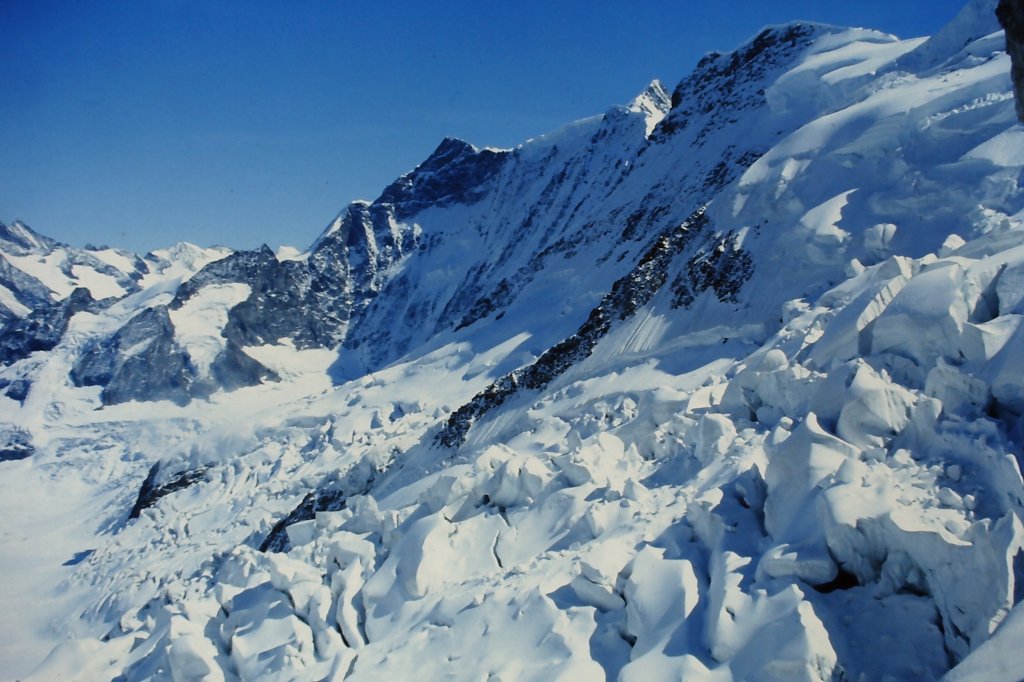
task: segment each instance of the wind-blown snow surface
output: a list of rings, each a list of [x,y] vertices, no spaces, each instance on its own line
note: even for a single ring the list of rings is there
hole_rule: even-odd
[[[1024,408],[1024,190],[1024,139],[1015,120],[1008,61],[988,3],[974,1],[935,42],[907,41],[870,31],[797,24],[770,29],[733,54],[708,56],[669,98],[656,84],[633,103],[490,157],[446,140],[433,160],[385,191],[386,202],[356,205],[349,217],[379,208],[387,217],[360,267],[370,295],[354,310],[339,354],[283,339],[242,349],[281,379],[188,401],[101,404],[96,387],[74,387],[67,377],[79,354],[142,310],[168,305],[177,285],[158,282],[107,307],[75,314],[59,344],[0,370],[0,378],[32,381],[24,401],[0,397],[6,429],[35,448],[30,458],[0,463],[3,601],[2,668],[24,679],[601,679],[815,680],[938,679],[1012,680],[1018,677],[1024,491],[1019,468]],[[168,314],[181,352],[201,366],[232,342],[216,334],[250,286],[213,277]],[[452,157],[481,173],[445,189]],[[349,229],[341,217],[314,247]],[[390,261],[386,243],[411,244]]]

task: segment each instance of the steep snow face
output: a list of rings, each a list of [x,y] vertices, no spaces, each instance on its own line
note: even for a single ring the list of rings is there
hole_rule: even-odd
[[[59,584],[60,597],[6,628],[2,659],[21,678],[246,679],[396,678],[821,680],[852,679],[1015,679],[1024,543],[1022,320],[1024,316],[1024,158],[1001,35],[985,33],[994,2],[974,2],[935,39],[903,41],[872,31],[801,24],[769,28],[733,53],[708,55],[667,97],[655,83],[632,103],[501,152],[450,140],[374,202],[352,204],[301,256],[281,259],[268,249],[235,253],[102,306],[87,297],[28,315],[7,342],[18,354],[3,370],[0,523],[10,554],[26,561],[2,566],[4,598],[16,604]],[[70,515],[69,500],[96,514]],[[33,674],[45,647],[60,644]]]
[[[481,322],[502,316],[532,337],[531,350],[537,354],[577,327],[600,298],[661,233],[679,224],[762,153],[780,133],[777,125],[760,125],[771,113],[753,86],[729,101],[750,111],[744,121],[713,118],[708,107],[705,129],[665,129],[670,102],[656,82],[631,103],[530,141],[507,154],[501,168],[488,180],[494,188],[482,199],[447,210],[434,206],[415,215],[414,227],[420,234],[420,251],[396,264],[388,281],[363,314],[355,316],[344,344],[341,362],[349,377],[377,368],[447,330],[488,333]],[[770,36],[760,55],[749,56],[753,65],[774,70],[807,47],[809,37],[802,33],[792,39]],[[711,73],[702,86],[710,100],[736,80],[735,76]],[[552,305],[552,292],[559,292],[557,304]]]
[[[212,285],[203,289],[195,296],[170,313],[170,319],[174,327],[175,339],[188,353],[200,374],[207,373],[216,356],[224,350],[226,340],[220,333],[227,323],[229,310],[249,297],[251,291],[248,285],[240,283],[233,284]]]

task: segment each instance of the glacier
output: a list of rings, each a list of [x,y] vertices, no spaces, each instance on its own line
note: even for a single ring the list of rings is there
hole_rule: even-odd
[[[142,256],[111,248],[61,245],[20,223],[0,227],[0,456],[0,667],[10,679],[223,680],[405,679],[528,680],[1017,680],[1024,590],[1024,355],[1024,134],[1017,118],[1010,57],[993,0],[973,0],[934,37],[905,40],[873,30],[800,23],[768,27],[732,52],[707,54],[671,92],[655,80],[632,101],[509,149],[480,148],[452,137],[375,199],[346,206],[305,249],[236,251],[183,244]]]

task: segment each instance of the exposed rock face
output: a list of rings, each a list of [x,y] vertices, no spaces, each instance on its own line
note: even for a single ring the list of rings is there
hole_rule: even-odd
[[[0,223],[0,244],[6,252],[18,255],[25,255],[35,252],[49,252],[61,245],[56,240],[37,233],[19,221],[15,221],[10,227]]]
[[[338,300],[345,307],[347,321],[358,316],[386,284],[392,267],[419,246],[419,235],[414,226],[398,222],[394,206],[379,200],[373,204],[355,202],[339,215],[314,244],[309,260],[314,295],[327,301]]]
[[[202,479],[206,471],[205,466],[171,475],[164,483],[157,483],[161,468],[160,462],[156,462],[151,467],[141,487],[136,500],[129,514],[129,519],[137,519],[143,510],[152,506],[162,497],[186,488]]]
[[[23,223],[17,221],[9,226],[0,223],[0,325],[42,310],[65,298],[76,288],[88,288],[96,299],[138,292],[140,279],[150,270],[144,259],[125,251],[88,246],[83,249],[71,247],[36,232]],[[115,267],[108,260],[119,263],[122,269]]]
[[[1011,76],[1014,88],[1016,111],[1019,120],[1024,121],[1024,2],[1020,0],[1000,0],[995,12],[1000,24],[1005,30],[1007,52],[1011,58]]]
[[[97,303],[86,289],[78,288],[68,298],[51,307],[44,307],[22,319],[14,319],[0,329],[0,364],[8,365],[26,357],[33,352],[50,350],[58,344],[66,331],[71,317],[81,311],[93,309]]]
[[[30,432],[10,424],[0,424],[0,462],[25,459],[31,456],[35,450],[32,444]]]
[[[259,550],[265,552],[283,552],[289,549],[289,542],[287,531],[288,526],[303,521],[313,519],[317,512],[328,511],[337,511],[346,508],[346,495],[342,490],[330,489],[320,489],[307,494],[299,505],[283,518],[276,523],[268,535],[260,545]]]
[[[18,303],[30,310],[35,310],[51,303],[50,292],[41,282],[11,265],[6,259],[0,258],[0,285],[10,291]],[[11,307],[0,303],[0,325],[19,317],[18,312]]]
[[[72,371],[71,378],[77,386],[104,386],[101,396],[105,405],[136,400],[168,400],[183,405],[190,401],[195,374],[195,369],[190,358],[174,340],[174,330],[165,305],[143,310],[109,339],[87,350]]]
[[[5,258],[0,255],[0,286],[8,290],[14,299],[6,305],[0,299],[0,326],[24,315],[24,309],[34,310],[52,303],[51,292],[42,282],[14,266]],[[23,256],[39,249],[53,249],[57,243],[53,240],[38,234],[19,222],[10,226],[0,223],[0,252],[18,256]],[[18,304],[24,307],[19,309]]]
[[[483,197],[487,183],[500,169],[509,156],[509,152],[486,149],[478,150],[467,142],[452,138],[445,138],[430,156],[413,171],[404,175],[385,189],[376,203],[393,205],[399,220],[409,217],[430,206],[446,206],[457,203],[471,204]]]
[[[14,300],[6,303],[0,300],[0,326],[10,322],[12,318],[24,316],[24,308],[34,310],[52,303],[51,292],[45,285],[30,274],[13,266],[6,258],[0,255],[0,286],[8,291]],[[56,242],[35,232],[26,225],[18,222],[8,226],[0,222],[0,252],[16,256],[22,256],[38,251],[51,250],[57,246]],[[25,307],[17,309],[19,304]]]
[[[171,306],[172,310],[178,308],[209,284],[244,283],[250,287],[251,293],[247,299],[230,310],[223,336],[241,346],[274,343],[283,338],[291,338],[298,348],[329,346],[338,341],[348,317],[348,303],[343,295],[332,297],[322,296],[325,291],[342,289],[341,281],[328,283],[313,265],[297,261],[279,261],[267,246],[256,250],[238,252],[208,265],[180,288]],[[331,277],[340,279],[340,273]]]
[[[17,379],[10,381],[4,379],[0,381],[0,391],[6,396],[23,404],[27,398],[31,387],[31,382],[25,379]]]
[[[106,405],[136,400],[169,400],[183,406],[196,397],[206,397],[218,389],[231,390],[260,383],[265,380],[277,380],[276,374],[245,354],[230,338],[210,366],[210,378],[200,376],[189,354],[176,342],[174,328],[169,316],[167,306],[157,306],[142,311],[110,338],[87,349],[72,371],[71,378],[77,386],[104,386],[101,398]]]
[[[689,127],[692,121],[702,121],[696,140],[699,146],[705,137],[718,128],[735,122],[742,111],[758,106],[764,99],[763,84],[770,73],[788,64],[794,54],[805,48],[820,31],[819,27],[808,24],[791,24],[786,26],[767,28],[744,47],[727,55],[712,53],[703,58],[690,76],[680,82],[673,92],[671,98],[672,109],[653,132],[652,141],[661,142]],[[717,113],[714,118],[701,120],[700,114]]]
[[[750,255],[737,245],[735,236],[731,234],[714,237],[706,247],[701,249],[690,258],[685,268],[673,281],[673,307],[689,307],[700,293],[711,289],[718,300],[724,303],[735,303],[740,289],[752,274],[753,262]]]
[[[193,397],[204,397],[219,389],[229,391],[249,386],[254,386],[267,381],[277,381],[279,378],[277,374],[246,354],[238,344],[229,338],[224,348],[215,359],[210,368],[210,376],[198,384],[198,388],[193,393]]]

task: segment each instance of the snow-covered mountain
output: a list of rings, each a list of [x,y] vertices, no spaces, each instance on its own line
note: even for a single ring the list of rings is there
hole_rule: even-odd
[[[1020,475],[1024,371],[1024,130],[1016,119],[1010,62],[992,0],[974,0],[932,39],[903,40],[876,31],[800,23],[768,28],[731,53],[707,55],[670,93],[655,81],[631,102],[507,150],[481,149],[452,138],[373,201],[349,205],[305,251],[172,249],[140,257],[120,251],[62,246],[17,224],[0,228],[0,525],[2,530],[0,668],[21,679],[642,679],[777,680],[1018,679],[1014,646],[1024,642],[1024,485]]]

